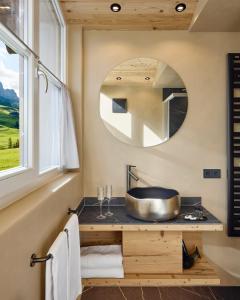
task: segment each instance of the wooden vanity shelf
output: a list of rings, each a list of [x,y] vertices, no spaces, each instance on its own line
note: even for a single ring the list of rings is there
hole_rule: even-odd
[[[182,274],[128,274],[122,279],[109,279],[105,278],[89,279],[83,279],[83,285],[86,286],[148,286],[181,286],[185,285],[192,286],[201,285],[199,286],[208,285],[220,285],[220,280],[215,271],[213,267],[209,264],[205,258],[201,258],[194,266],[194,267],[188,270],[184,270]]]
[[[95,245],[122,244],[123,258],[123,262],[125,275],[123,279],[105,278],[99,278],[83,279],[83,286],[164,286],[195,285],[220,285],[220,279],[211,265],[204,256],[194,265],[190,270],[182,270],[182,238],[190,252],[197,246],[202,254],[202,247],[201,232],[163,231],[81,231],[81,246]]]

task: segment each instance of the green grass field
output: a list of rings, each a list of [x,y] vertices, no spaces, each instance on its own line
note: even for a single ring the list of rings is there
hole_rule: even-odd
[[[20,153],[19,148],[14,148],[16,149],[12,149],[0,150],[0,171],[6,170],[12,168],[19,166],[20,160]]]
[[[1,126],[0,127],[0,150],[4,150],[8,148],[9,138],[11,138],[13,143],[15,143],[19,137],[19,129],[12,128]]]
[[[20,160],[20,153],[19,148],[9,149],[8,150],[9,142],[9,138],[11,138],[13,145],[19,138],[19,129],[15,128],[14,128],[18,120],[19,119],[9,114],[16,111],[17,110],[12,108],[0,105],[0,171],[12,168],[19,166]]]

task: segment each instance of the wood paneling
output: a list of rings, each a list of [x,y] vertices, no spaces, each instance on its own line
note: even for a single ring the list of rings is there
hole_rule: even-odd
[[[103,245],[121,244],[122,240],[122,233],[119,231],[108,231],[106,232],[81,232],[81,239],[80,237],[81,242],[81,246]]]
[[[178,74],[169,66],[165,63],[155,59],[141,57],[128,60],[118,65],[111,70],[108,74],[104,81],[103,85],[110,86],[144,86],[148,87],[161,88],[167,86],[168,88],[173,87],[179,88],[180,87],[185,87],[184,84]],[[117,80],[117,77],[121,77],[121,80]],[[149,76],[149,80],[144,79]]]
[[[185,0],[187,7],[185,11],[181,13],[176,12],[175,7],[178,1],[172,0],[152,0],[148,1],[142,0],[124,0],[118,1],[122,8],[120,12],[115,13],[110,10],[110,6],[114,1],[101,0],[95,1],[97,0],[60,0],[61,5],[66,19],[68,23],[75,23],[82,24],[87,29],[99,29],[114,30],[118,29],[123,30],[133,29],[138,30],[185,30],[189,28],[192,18],[198,2],[198,0]]]
[[[166,255],[166,257],[169,255],[182,255],[181,249],[182,245],[182,232],[166,232],[161,231],[157,232],[123,232],[123,256],[140,256],[149,255],[153,256],[162,255]]]
[[[131,273],[158,274],[170,274],[182,273],[182,232],[160,232],[123,232],[123,245],[124,267],[124,272],[127,274]]]
[[[86,286],[186,286],[201,285],[199,286],[208,285],[220,285],[220,279],[213,267],[205,258],[201,258],[190,270],[184,270],[182,274],[128,274],[122,279],[109,279],[105,278],[101,279],[83,279],[83,285]]]
[[[182,273],[182,258],[181,251],[179,251],[179,253],[172,254],[170,250],[169,252],[170,253],[156,256],[124,256],[123,262],[124,266],[124,270],[125,274],[134,274],[138,273],[151,274],[173,274]]]
[[[183,232],[183,239],[187,248],[190,254],[191,253],[195,250],[196,245],[197,246],[201,254],[203,250],[202,243],[202,236],[201,232]]]
[[[80,231],[149,231],[147,232],[154,231],[195,231],[223,231],[223,224],[216,224],[218,223],[210,224],[166,224],[162,223],[154,224],[149,224],[145,223],[147,224],[129,224],[131,225],[125,224],[81,224],[79,225]]]

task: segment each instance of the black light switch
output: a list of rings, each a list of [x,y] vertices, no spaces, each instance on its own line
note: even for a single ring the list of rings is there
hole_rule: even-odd
[[[203,178],[221,178],[221,169],[203,169]]]

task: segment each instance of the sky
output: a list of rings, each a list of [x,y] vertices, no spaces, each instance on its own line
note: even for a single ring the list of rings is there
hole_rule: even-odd
[[[15,90],[16,93],[19,97],[19,55],[17,54],[10,54],[7,52],[5,44],[0,40],[0,80],[2,83],[4,88],[7,89],[11,89]]]

